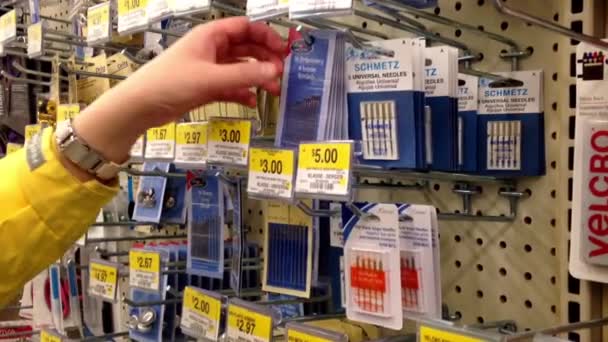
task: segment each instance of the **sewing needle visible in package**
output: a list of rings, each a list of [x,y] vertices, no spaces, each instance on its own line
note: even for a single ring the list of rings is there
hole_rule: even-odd
[[[208,173],[204,173],[197,178],[201,181],[192,184],[188,192],[189,199],[188,216],[188,248],[187,271],[191,274],[219,279],[223,279],[224,275],[224,193],[220,179]]]
[[[397,330],[402,328],[403,322],[400,270],[399,216],[397,207],[393,204],[381,204],[371,203],[363,205],[354,204],[358,209],[356,214],[344,206],[342,212],[344,222],[344,256],[346,295],[346,310],[347,318],[352,320],[381,326]]]
[[[431,170],[454,171],[457,165],[457,121],[458,101],[457,97],[458,69],[458,49],[451,47],[441,46],[426,48],[425,53],[425,62],[426,66],[425,77],[426,104],[430,107],[431,115],[431,126],[432,160]]]
[[[142,176],[140,179],[139,186],[137,191],[136,200],[133,216],[133,220],[144,222],[152,222],[159,223],[161,217],[167,181],[167,177],[157,176]],[[168,172],[170,168],[170,163],[156,162],[145,162],[143,168],[143,172]]]
[[[207,123],[195,122],[190,123],[181,123],[176,125],[176,148],[174,164],[179,167],[194,169],[201,169],[206,165],[207,155]]]
[[[608,69],[607,62],[608,50],[599,48],[593,45],[581,42],[577,48],[577,101],[572,205],[572,223],[569,271],[576,278],[606,283],[608,282],[608,273],[606,269],[608,262],[608,240],[606,236],[606,219],[608,215],[608,194],[606,176],[608,172]]]
[[[289,0],[247,0],[247,15],[252,21],[256,21],[265,20],[286,14],[289,12]]]
[[[186,202],[186,179],[184,171],[171,167],[170,170],[175,173],[180,173],[184,174],[184,177],[171,177],[167,178],[165,194],[163,200],[163,206],[161,220],[163,223],[174,224],[184,224],[186,220],[186,213],[187,209]]]
[[[162,126],[149,129],[146,133],[146,137],[145,160],[174,160],[175,156],[176,142],[176,124],[172,122]]]
[[[170,5],[174,16],[180,16],[196,14],[202,12],[208,11],[210,8],[210,0],[170,0]]]
[[[118,0],[118,8],[117,15],[118,13],[117,30],[120,35],[127,35],[144,29],[148,27],[147,6],[147,0],[142,0],[135,2],[127,0]]]
[[[441,319],[441,296],[440,269],[436,268],[438,264],[439,251],[436,244],[438,231],[433,226],[433,213],[437,211],[432,206],[403,204],[399,206],[400,252],[401,287],[403,316],[412,319],[423,317],[428,318]]]
[[[463,74],[459,74],[458,101],[458,169],[461,171],[475,173],[478,168],[477,158],[478,142],[477,138],[478,88],[479,78],[475,76]]]
[[[496,74],[506,77],[506,81],[497,81],[481,78],[479,84],[478,137],[478,153],[479,173],[486,175],[509,177],[526,176],[536,176],[545,174],[545,154],[543,100],[543,73],[540,69],[536,71],[521,71],[501,73]]]
[[[289,18],[292,19],[321,16],[342,16],[351,14],[353,10],[353,0],[289,0]]]
[[[422,89],[416,87],[416,78],[422,78],[422,71],[414,69],[418,66],[414,60],[417,46],[411,44],[409,39],[397,39],[370,43],[386,50],[394,52],[395,57],[385,57],[371,51],[357,49],[347,44],[346,61],[350,139],[360,143],[359,163],[389,168],[401,168],[422,169],[426,167],[425,149],[419,147],[425,143],[423,120],[424,108],[417,100],[423,94]]]

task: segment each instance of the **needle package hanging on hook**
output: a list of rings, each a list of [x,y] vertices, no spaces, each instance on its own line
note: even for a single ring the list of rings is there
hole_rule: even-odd
[[[163,200],[165,193],[167,181],[167,177],[157,176],[143,176],[140,180],[139,186],[137,190],[135,208],[134,207],[133,219],[137,221],[148,222],[160,222],[163,205]],[[146,162],[143,167],[143,171],[148,172],[168,172],[170,168],[170,163],[154,162]]]
[[[186,220],[187,205],[186,204],[186,177],[168,177],[166,184],[166,188],[163,200],[163,206],[161,218],[161,222],[176,224],[184,224]],[[185,170],[177,170],[172,164],[170,170],[171,171],[177,173],[183,173]]]
[[[478,117],[477,113],[478,109],[478,88],[479,78],[475,76],[463,74],[459,74],[458,101],[458,171],[474,173],[478,171],[478,143],[477,136],[478,132],[477,123]]]

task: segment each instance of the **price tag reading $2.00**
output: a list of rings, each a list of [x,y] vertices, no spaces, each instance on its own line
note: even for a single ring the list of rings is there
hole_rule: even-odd
[[[187,286],[184,291],[183,309],[181,321],[181,328],[189,335],[197,339],[205,339],[213,341],[217,340],[219,336],[219,329],[221,310],[221,301],[217,298],[212,297],[200,290]]]
[[[177,163],[194,164],[202,164],[206,162],[207,156],[207,123],[202,123],[197,122],[193,123],[181,123],[176,126],[176,149],[175,162]]]
[[[250,148],[249,174],[247,191],[251,194],[286,199],[291,199],[293,196],[293,182],[295,158],[295,153],[291,150],[268,149],[258,148]]]
[[[111,39],[110,6],[110,1],[87,8],[87,43],[91,45],[109,41]]]
[[[270,341],[272,334],[272,321],[271,317],[233,304],[229,304],[228,309],[227,337],[233,341],[242,341],[259,342]]]
[[[176,125],[175,123],[170,123],[162,126],[149,129],[146,134],[146,140],[145,159],[173,159],[175,156],[175,149],[176,143],[175,139]]]
[[[352,159],[352,142],[334,142],[330,143],[301,143],[299,147],[299,156],[295,192],[297,193],[314,194],[323,194],[333,196],[348,196],[350,189],[350,179]]]
[[[148,25],[148,20],[146,12],[147,4],[147,0],[118,0],[118,32],[123,33],[127,33],[144,28]]]
[[[89,263],[89,288],[88,290],[89,294],[93,295],[112,302],[116,300],[116,295],[118,275],[118,268],[115,266],[100,262],[91,260]]]
[[[208,158],[210,162],[235,165],[246,166],[248,162],[248,156],[252,123],[248,120],[231,120],[212,118],[209,122],[209,127]]]
[[[43,54],[42,41],[42,37],[43,31],[42,22],[38,22],[38,23],[28,26],[27,31],[27,53],[29,58],[35,58],[39,57]]]
[[[160,289],[160,284],[161,258],[160,253],[152,251],[145,251],[132,249],[129,253],[129,285],[132,286],[144,289],[159,291]]]
[[[63,104],[57,106],[57,122],[74,119],[80,112],[80,105],[78,104]]]

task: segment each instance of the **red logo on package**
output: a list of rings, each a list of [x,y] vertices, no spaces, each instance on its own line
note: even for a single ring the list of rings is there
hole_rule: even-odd
[[[375,270],[366,268],[358,267],[351,267],[351,286],[354,288],[366,289],[374,291],[378,291],[383,293],[386,292],[386,272],[379,270]]]
[[[33,335],[27,334],[21,335],[21,333],[23,333],[32,332],[33,330],[31,326],[18,326],[14,327],[0,327],[0,340],[14,339],[17,338],[22,339],[27,338],[32,336]],[[13,336],[17,334],[20,336]]]

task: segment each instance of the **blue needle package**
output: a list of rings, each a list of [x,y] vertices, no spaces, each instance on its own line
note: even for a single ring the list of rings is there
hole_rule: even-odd
[[[136,196],[136,201],[133,216],[134,220],[142,222],[152,222],[159,223],[161,217],[167,181],[167,177],[153,176],[142,176],[140,179],[139,185]],[[170,168],[170,163],[162,162],[145,162],[143,166],[143,171],[148,172],[168,172]]]
[[[187,271],[191,274],[219,279],[224,279],[224,193],[220,179],[210,173],[200,173],[195,182],[191,182],[191,187],[188,192],[188,248]]]
[[[391,168],[426,169],[426,143],[424,121],[424,97],[422,59],[424,51],[418,39],[395,39],[383,41],[371,42],[372,45],[394,52],[394,57],[385,57],[371,51],[357,49],[347,44],[346,57],[346,66],[350,139],[359,143],[360,151],[357,161],[361,164]]]
[[[430,168],[434,170],[451,172],[457,169],[457,121],[458,101],[457,96],[458,88],[458,49],[445,46],[425,48],[425,78],[426,104],[430,107],[431,115],[432,164]]]
[[[475,76],[463,74],[459,74],[458,99],[458,170],[467,173],[476,173],[478,169],[478,143],[477,139],[478,101],[478,90],[479,78]]]
[[[498,82],[483,78],[479,81],[478,140],[479,173],[486,175],[506,177],[529,176],[536,176],[545,174],[545,153],[543,95],[543,74],[542,70],[498,73],[497,74],[520,82],[520,84],[509,84],[514,82]]]
[[[161,221],[165,223],[180,224],[185,224],[186,218],[186,177],[169,177],[167,180],[165,193],[163,203],[163,208],[161,217]],[[172,164],[171,170],[176,173],[184,173],[184,171],[175,169]]]

